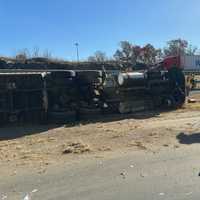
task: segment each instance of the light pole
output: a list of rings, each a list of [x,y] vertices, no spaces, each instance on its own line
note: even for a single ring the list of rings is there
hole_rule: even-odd
[[[75,43],[77,54],[77,62],[79,62],[79,43]]]

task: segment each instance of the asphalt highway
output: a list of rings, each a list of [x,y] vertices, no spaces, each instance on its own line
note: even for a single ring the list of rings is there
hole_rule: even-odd
[[[170,149],[163,150],[157,153],[141,151],[142,152],[129,152],[125,154],[117,153],[106,158],[96,158],[91,155],[84,157],[77,161],[70,164],[66,163],[61,165],[50,166],[46,172],[42,174],[35,173],[34,170],[26,169],[17,172],[15,176],[11,176],[7,177],[2,175],[0,183],[1,199],[12,200],[86,200],[117,200],[128,199],[145,200],[149,199],[158,200],[162,199],[169,200],[183,200],[194,199],[199,200],[200,192],[200,178],[199,174],[200,170],[200,149],[198,143],[191,146],[186,146],[176,149]]]

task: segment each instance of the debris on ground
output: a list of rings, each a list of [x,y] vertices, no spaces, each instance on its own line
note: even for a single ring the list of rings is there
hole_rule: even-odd
[[[140,177],[144,178],[145,176],[141,173],[140,172]]]
[[[126,173],[125,172],[121,172],[120,174],[124,180],[126,177]]]
[[[100,160],[99,165],[103,165],[103,162],[101,161]]]
[[[31,193],[35,193],[38,192],[38,189],[34,189]]]
[[[107,146],[104,146],[97,149],[100,151],[104,151],[102,152],[107,151],[111,151],[112,150],[111,147]]]
[[[7,195],[2,195],[1,198],[3,200],[7,199]]]
[[[31,200],[29,195],[28,194],[22,199],[25,200]]]
[[[179,145],[174,145],[174,148],[179,148]]]
[[[25,200],[31,200],[32,198],[31,197],[33,194],[34,193],[38,192],[38,189],[36,189],[32,190],[29,194],[25,194],[27,195],[22,199]]]
[[[90,152],[91,150],[89,146],[90,145],[84,144],[81,142],[74,142],[72,143],[71,143],[65,147],[64,152],[63,150],[63,154],[71,154],[69,153],[79,154],[87,152]]]
[[[134,146],[135,146],[142,150],[146,150],[148,149],[144,146],[145,145],[141,143],[143,142],[138,141],[134,141],[134,142],[129,144],[128,146],[131,146],[129,147]]]
[[[198,101],[196,99],[192,98],[188,98],[188,103],[196,103]]]
[[[169,145],[167,144],[162,145],[165,147],[169,147]]]

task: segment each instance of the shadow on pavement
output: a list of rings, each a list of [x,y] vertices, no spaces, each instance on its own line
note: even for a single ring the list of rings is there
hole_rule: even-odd
[[[25,136],[37,134],[47,131],[51,129],[57,128],[60,126],[58,125],[28,125],[22,126],[12,125],[14,126],[10,126],[2,127],[0,129],[0,141],[7,140],[11,140]]]
[[[97,114],[92,115],[88,114],[89,115],[84,115],[79,119],[81,120],[75,123],[71,123],[65,124],[65,127],[72,127],[82,124],[80,125],[85,125],[97,123],[103,123],[116,122],[122,120],[130,119],[143,120],[155,117],[158,117],[160,114],[160,112],[153,112],[149,111],[151,112],[140,112],[132,114],[103,114],[95,115]]]
[[[195,133],[188,135],[182,132],[183,133],[178,134],[177,137],[176,137],[179,142],[179,143],[184,144],[189,144],[187,145],[198,143],[200,143],[200,133]]]

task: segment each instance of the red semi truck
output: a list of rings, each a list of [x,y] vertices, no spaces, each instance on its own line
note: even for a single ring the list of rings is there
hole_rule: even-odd
[[[161,62],[161,66],[165,69],[167,69],[167,70],[173,67],[177,67],[182,69],[186,72],[199,72],[200,74],[200,55],[181,55],[179,56],[173,56],[167,57]]]

